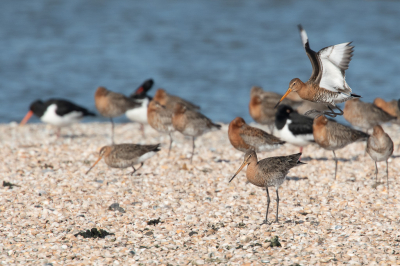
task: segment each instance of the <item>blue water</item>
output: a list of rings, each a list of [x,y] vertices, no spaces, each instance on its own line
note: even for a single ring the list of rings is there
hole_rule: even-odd
[[[20,121],[28,110],[30,104],[33,100],[54,97],[65,98],[95,111],[93,95],[98,86],[104,86],[113,91],[129,94],[144,80],[151,77],[156,81],[150,95],[159,87],[201,105],[204,114],[217,121],[228,122],[237,116],[242,116],[245,120],[252,121],[248,113],[249,92],[252,85],[261,85],[264,89],[284,93],[290,80],[296,76],[306,82],[311,73],[311,65],[302,47],[296,24],[301,23],[308,33],[312,50],[318,50],[327,46],[349,41],[353,41],[355,52],[347,74],[347,81],[354,93],[362,95],[364,101],[371,101],[378,96],[388,99],[400,98],[400,1],[255,1],[213,0],[193,1],[181,0],[127,1],[75,0],[62,1],[50,0],[0,1],[0,122]],[[117,121],[127,121],[124,116]]]

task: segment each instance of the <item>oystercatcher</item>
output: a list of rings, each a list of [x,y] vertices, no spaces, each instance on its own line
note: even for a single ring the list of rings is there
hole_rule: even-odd
[[[152,97],[148,96],[147,93],[152,87],[154,83],[153,79],[149,79],[145,81],[144,81],[142,85],[132,94],[129,97],[134,100],[141,104],[140,106],[134,108],[128,109],[125,113],[126,117],[131,121],[140,123],[140,127],[143,135],[144,135],[144,124],[147,124],[147,110],[149,102],[152,100]]]
[[[31,117],[33,114],[39,117],[42,122],[50,124],[58,127],[57,136],[59,136],[60,131],[60,127],[68,126],[72,124],[80,121],[83,117],[88,116],[95,116],[95,114],[82,107],[75,104],[69,101],[61,99],[50,99],[44,102],[40,100],[34,101],[30,106],[30,110],[21,122],[20,125],[24,125]]]

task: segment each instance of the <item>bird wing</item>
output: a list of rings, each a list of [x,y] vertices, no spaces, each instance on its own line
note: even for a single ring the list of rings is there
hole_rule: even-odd
[[[301,153],[296,153],[298,154],[287,155],[289,156],[283,156],[271,157],[263,159],[258,162],[259,168],[259,169],[265,173],[272,172],[280,172],[286,175],[290,169],[297,166]]]
[[[130,160],[138,157],[145,153],[143,150],[142,145],[134,144],[126,145],[124,144],[120,146],[118,145],[115,146],[113,151],[112,151],[114,159]]]
[[[320,69],[321,69],[315,81],[319,84],[320,87],[328,90],[334,92],[338,92],[350,95],[352,90],[348,85],[345,80],[345,70],[347,70],[352,56],[354,46],[350,46],[351,42],[350,42],[340,44],[323,48],[317,54]]]
[[[136,108],[141,106],[141,101],[139,101],[133,98],[129,98],[122,94],[113,92],[110,92],[109,95],[110,98],[112,98],[112,102],[114,102],[116,106],[124,107],[127,109],[125,110]]]
[[[309,81],[315,81],[320,71],[320,67],[318,63],[317,53],[311,49],[309,44],[308,37],[306,32],[302,27],[301,25],[298,25],[298,27],[302,41],[303,46],[310,61],[312,65],[312,73],[309,79]]]
[[[369,108],[370,108],[370,112],[368,116],[368,118],[371,122],[372,121],[379,123],[384,123],[397,118],[397,117],[391,115],[382,109],[371,103],[366,103]]]
[[[153,79],[148,79],[142,83],[136,90],[136,91],[129,96],[131,98],[143,98],[145,97],[148,90],[150,90],[154,83]]]
[[[222,127],[219,125],[214,123],[207,117],[201,113],[194,110],[187,109],[186,114],[188,122],[189,121],[195,125],[198,125],[198,127],[202,127],[204,126],[208,128],[209,129],[219,129]]]
[[[288,127],[291,132],[295,135],[313,134],[313,119],[309,117],[300,114],[293,112],[295,113],[291,113],[288,119],[289,120],[291,120],[291,123],[289,123]]]
[[[269,134],[266,132],[260,129],[252,127],[247,126],[243,128],[242,129],[240,134],[239,134],[245,142],[246,143],[250,145],[255,147],[266,144],[271,145],[280,144],[284,144],[285,142],[274,136]]]
[[[90,113],[87,109],[79,106],[69,101],[60,99],[50,99],[52,100],[48,100],[46,103],[50,104],[49,105],[54,103],[55,104],[57,105],[56,114],[60,116],[63,116],[70,113],[74,112],[79,112],[81,113],[80,116],[83,116],[88,114],[93,115],[95,114]]]

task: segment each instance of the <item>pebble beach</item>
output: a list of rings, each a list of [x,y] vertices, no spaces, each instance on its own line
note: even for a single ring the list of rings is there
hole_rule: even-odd
[[[170,157],[168,153],[169,136],[158,133],[149,126],[145,126],[146,137],[141,136],[138,123],[117,124],[115,128],[115,143],[162,144],[161,151],[145,162],[144,166],[131,177],[131,169],[110,169],[102,160],[88,175],[84,174],[97,159],[100,148],[110,144],[111,123],[81,123],[62,129],[60,138],[56,138],[54,127],[43,124],[28,124],[22,127],[12,123],[0,125],[1,158],[0,171],[2,185],[0,189],[0,264],[6,265],[269,265],[400,265],[400,200],[399,196],[400,152],[397,147],[400,142],[398,125],[384,125],[384,129],[393,139],[395,150],[389,161],[389,192],[386,186],[386,162],[378,163],[379,175],[376,183],[374,162],[365,151],[366,142],[354,143],[335,152],[339,159],[337,179],[335,181],[333,154],[315,145],[304,147],[302,161],[307,164],[291,169],[279,192],[279,223],[260,225],[264,219],[267,203],[266,191],[247,182],[244,169],[231,183],[228,182],[243,161],[243,153],[236,150],[229,143],[226,124],[218,131],[208,133],[196,139],[196,150],[192,164],[190,158],[192,149],[191,140],[176,132]],[[287,144],[277,150],[258,154],[258,159],[299,153],[298,147]],[[109,235],[98,238],[86,238],[78,234],[93,228],[107,231]],[[271,203],[269,221],[275,220],[275,190],[270,187]]]

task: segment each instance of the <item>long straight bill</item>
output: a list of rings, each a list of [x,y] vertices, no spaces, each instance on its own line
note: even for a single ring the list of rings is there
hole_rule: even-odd
[[[93,167],[102,159],[102,157],[101,155],[98,159],[90,168],[86,173],[86,175],[90,172]]]
[[[31,117],[33,114],[33,112],[31,111],[29,111],[20,123],[20,126],[24,125]]]
[[[230,180],[229,182],[231,182],[236,176],[236,175],[248,164],[244,161],[240,167]]]
[[[283,99],[287,97],[287,96],[292,90],[290,87],[287,91],[282,97],[279,101],[274,108],[278,108],[277,107]]]

